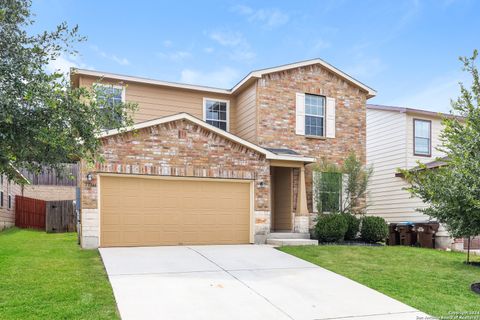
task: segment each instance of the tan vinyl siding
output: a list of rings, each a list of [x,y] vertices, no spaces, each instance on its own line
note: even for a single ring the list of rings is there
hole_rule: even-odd
[[[403,179],[395,176],[397,168],[405,168],[407,164],[407,150],[408,146],[407,137],[407,126],[408,116],[404,113],[400,113],[396,111],[388,111],[367,109],[367,164],[373,166],[374,172],[370,182],[367,200],[367,213],[371,215],[381,216],[389,222],[412,221],[420,221],[429,219],[414,209],[424,205],[420,199],[410,198],[410,194],[405,190],[402,189],[408,186]]]
[[[256,98],[257,83],[256,81],[249,86],[243,91],[237,95],[236,102],[236,115],[237,125],[235,134],[242,138],[252,142],[256,142],[257,131],[257,121]]]
[[[206,92],[153,85],[132,82],[126,84],[126,92],[125,90],[126,101],[138,103],[138,109],[134,116],[134,121],[137,123],[175,114],[181,112],[185,112],[203,120],[203,98],[208,98],[226,100],[230,100],[230,132],[235,132],[236,128],[235,117],[235,97],[228,95]],[[87,87],[91,87],[98,79],[91,77],[82,76],[80,79],[80,86]],[[120,84],[116,80],[102,79],[102,83]]]

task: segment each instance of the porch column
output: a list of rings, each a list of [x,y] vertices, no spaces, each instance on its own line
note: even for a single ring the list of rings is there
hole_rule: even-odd
[[[296,215],[301,216],[306,216],[309,214],[307,206],[306,186],[305,183],[305,167],[302,165],[300,168],[298,184],[297,204],[296,209]]]

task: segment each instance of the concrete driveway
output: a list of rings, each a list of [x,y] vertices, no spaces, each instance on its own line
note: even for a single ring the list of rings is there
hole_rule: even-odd
[[[359,319],[368,320],[391,319],[420,319],[426,315],[404,304],[346,278],[268,246],[250,245],[234,245],[230,246],[188,246],[166,247],[110,248],[99,249],[110,280],[122,319],[230,319],[272,319],[276,320],[289,319]]]

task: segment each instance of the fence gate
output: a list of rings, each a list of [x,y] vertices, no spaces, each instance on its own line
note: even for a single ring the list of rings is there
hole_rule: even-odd
[[[46,201],[42,200],[19,196],[17,195],[15,198],[15,224],[17,227],[24,228],[40,229],[45,230],[46,206]]]
[[[74,205],[72,200],[63,200],[61,201],[47,201],[46,206],[46,232],[73,232],[76,230],[75,211]]]

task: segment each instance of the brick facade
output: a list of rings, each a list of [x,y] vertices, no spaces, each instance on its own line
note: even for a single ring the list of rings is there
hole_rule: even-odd
[[[102,163],[97,163],[90,168],[82,162],[81,186],[82,196],[81,206],[83,211],[87,212],[90,219],[87,223],[87,230],[98,232],[98,221],[92,215],[98,214],[97,201],[97,183],[95,173],[111,173],[166,176],[221,178],[255,180],[254,191],[255,229],[259,235],[269,229],[270,202],[269,179],[269,162],[264,155],[231,141],[187,120],[179,120],[139,130],[135,132],[128,132],[102,139],[103,147],[101,156],[106,160]],[[88,181],[86,177],[88,173],[92,173],[93,181]]]
[[[259,80],[257,89],[258,127],[257,143],[263,147],[292,149],[305,156],[314,157],[319,160],[323,158],[340,166],[352,149],[365,165],[366,161],[366,105],[367,93],[319,65],[308,66],[265,75]],[[303,93],[321,95],[336,99],[336,130],[335,138],[309,138],[295,133],[296,113],[296,93]],[[307,199],[309,211],[313,213],[312,202],[312,165],[306,165],[306,179]],[[294,172],[294,190],[297,190],[297,185],[296,172]]]

